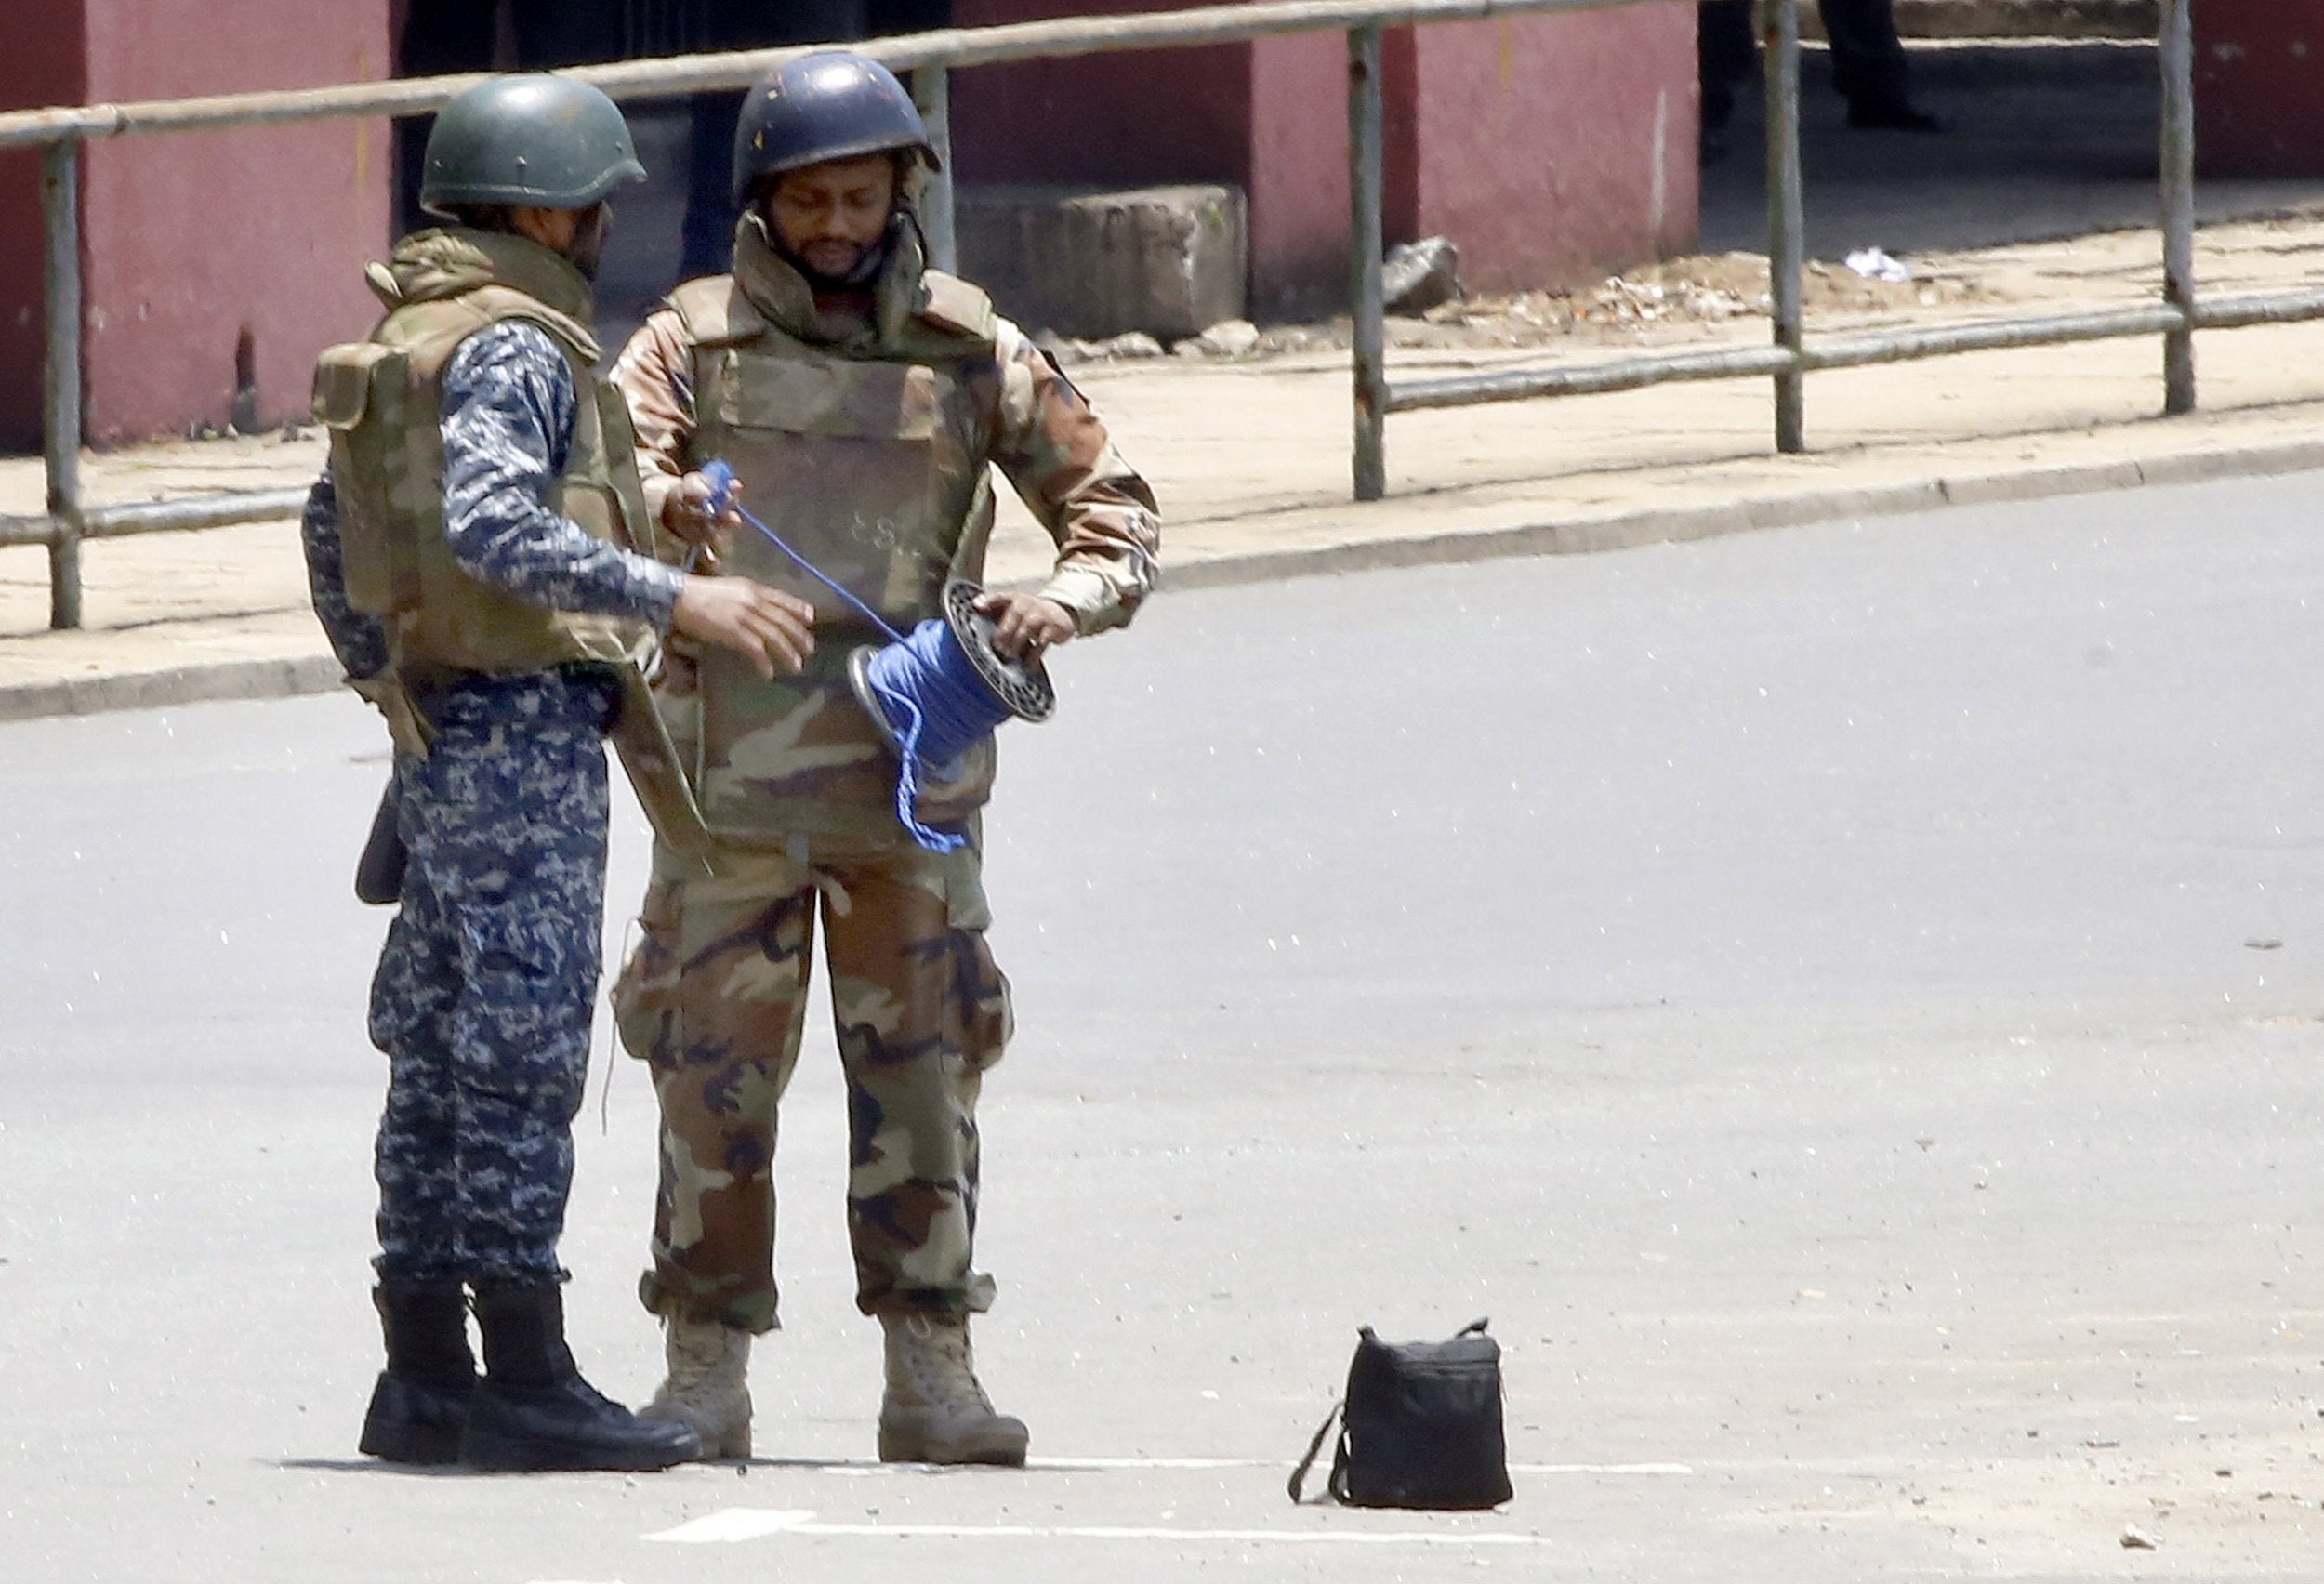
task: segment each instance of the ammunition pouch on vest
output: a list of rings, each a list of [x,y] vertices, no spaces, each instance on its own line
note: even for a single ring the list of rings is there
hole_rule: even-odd
[[[516,675],[574,662],[602,663],[618,678],[623,701],[612,737],[658,836],[683,852],[706,846],[701,814],[652,699],[647,678],[658,660],[659,638],[650,625],[630,619],[544,610],[471,576],[458,566],[444,535],[440,413],[443,370],[460,343],[490,323],[519,317],[545,330],[571,365],[578,401],[565,470],[543,501],[599,539],[650,556],[656,548],[636,469],[633,431],[619,391],[596,380],[589,366],[596,349],[584,325],[511,286],[491,282],[454,295],[395,305],[367,341],[326,349],[315,370],[314,414],[329,429],[330,463],[338,503],[344,587],[350,606],[381,621],[389,638],[388,671],[353,684],[383,711],[400,748],[424,755],[430,730],[411,694],[475,674]]]

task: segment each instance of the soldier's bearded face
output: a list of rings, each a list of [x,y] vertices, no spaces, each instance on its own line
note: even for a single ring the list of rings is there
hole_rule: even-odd
[[[896,200],[896,168],[892,157],[882,152],[817,165],[784,174],[764,202],[764,218],[784,251],[812,276],[827,282],[846,282],[883,239]]]

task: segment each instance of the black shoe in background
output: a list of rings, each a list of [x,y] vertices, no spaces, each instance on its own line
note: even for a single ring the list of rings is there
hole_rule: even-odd
[[[1938,133],[1945,130],[1944,123],[1936,116],[1917,107],[1901,97],[1868,97],[1850,99],[1846,123],[1851,129],[1895,130],[1921,133]]]

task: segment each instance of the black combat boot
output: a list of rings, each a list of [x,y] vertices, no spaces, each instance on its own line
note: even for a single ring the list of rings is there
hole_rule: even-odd
[[[553,1284],[478,1286],[475,1305],[482,1337],[486,1372],[471,1399],[458,1459],[472,1469],[499,1472],[660,1470],[701,1456],[697,1434],[683,1423],[641,1419],[601,1395],[580,1376],[564,1340],[561,1289]]]
[[[465,1297],[458,1282],[383,1282],[373,1294],[380,1316],[388,1362],[376,1385],[358,1444],[362,1453],[397,1463],[442,1464],[457,1461],[470,1398],[478,1380],[467,1334]]]

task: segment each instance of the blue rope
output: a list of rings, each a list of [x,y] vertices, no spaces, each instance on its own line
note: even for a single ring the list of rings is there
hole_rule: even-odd
[[[1013,715],[977,674],[948,624],[935,617],[920,622],[908,636],[895,629],[878,612],[826,574],[763,522],[731,501],[734,474],[726,463],[715,460],[702,469],[713,491],[712,514],[730,509],[813,578],[842,599],[891,640],[872,654],[866,675],[872,690],[890,709],[888,724],[898,741],[900,764],[896,798],[897,817],[921,847],[936,852],[951,852],[966,845],[964,838],[933,829],[918,820],[916,809],[922,766],[940,775],[971,747]]]
[[[903,642],[905,638],[877,611],[845,587],[826,575],[809,560],[750,512],[733,504],[731,498],[735,478],[731,467],[722,461],[712,461],[700,470],[714,491],[708,508],[714,517],[731,509],[809,574],[849,604],[892,641]]]

